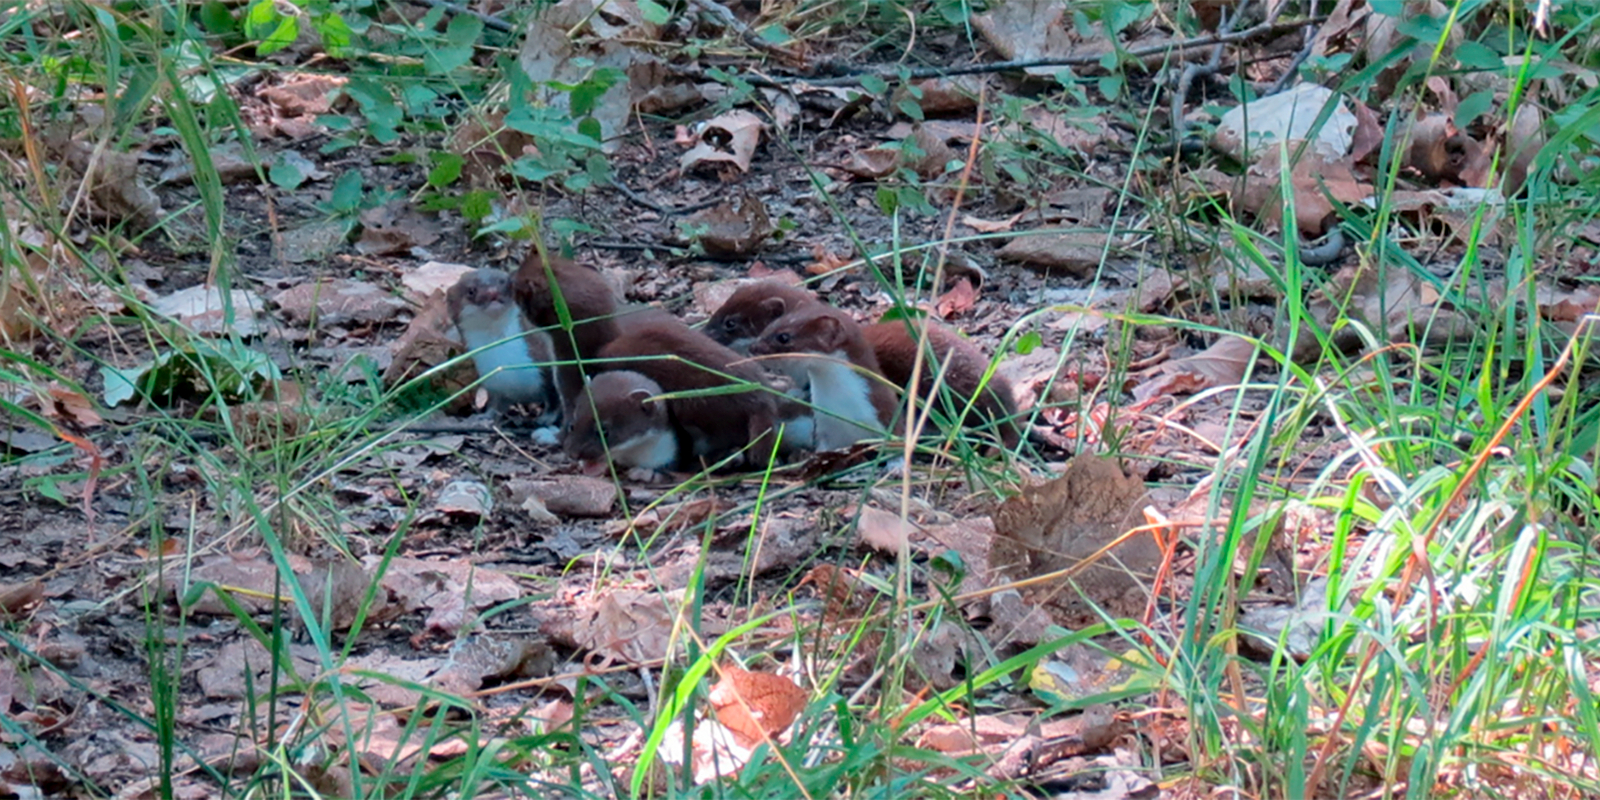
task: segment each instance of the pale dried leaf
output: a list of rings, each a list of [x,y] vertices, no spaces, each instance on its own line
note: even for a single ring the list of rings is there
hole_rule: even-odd
[[[706,122],[699,132],[695,146],[680,157],[680,170],[687,172],[702,164],[709,163],[732,163],[743,172],[748,172],[756,149],[760,141],[762,124],[761,119],[749,111],[733,110]]]
[[[1201,353],[1160,365],[1152,379],[1134,388],[1133,395],[1138,402],[1146,402],[1154,398],[1196,392],[1211,388],[1233,386],[1240,384],[1256,358],[1256,344],[1250,340],[1233,336],[1223,336]]]

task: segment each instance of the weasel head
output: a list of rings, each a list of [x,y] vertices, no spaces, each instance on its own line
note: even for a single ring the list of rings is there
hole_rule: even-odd
[[[595,375],[589,380],[584,393],[572,404],[563,438],[563,450],[571,458],[582,461],[605,461],[608,444],[611,450],[619,449],[640,438],[666,429],[669,424],[665,403],[654,399],[663,392],[660,385],[640,373],[629,371],[610,371]]]
[[[737,350],[746,350],[771,323],[811,299],[806,291],[773,281],[763,281],[744,285],[734,292],[712,316],[704,328],[705,333],[718,343]]]
[[[848,349],[850,326],[855,323],[836,308],[819,304],[815,307],[787,314],[774,321],[762,334],[761,338],[750,347],[752,355],[769,355],[807,353],[833,354]]]
[[[512,301],[512,280],[510,275],[498,269],[482,268],[465,274],[446,293],[449,312],[453,321],[460,325],[463,313],[479,312],[496,318],[507,309]]]

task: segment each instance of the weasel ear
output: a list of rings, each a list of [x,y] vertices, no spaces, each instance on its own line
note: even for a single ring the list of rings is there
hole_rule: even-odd
[[[828,351],[836,351],[844,348],[845,340],[843,325],[840,320],[830,315],[816,317],[815,324],[816,339],[825,345]]]
[[[770,314],[773,319],[783,316],[787,310],[786,303],[782,297],[771,297],[762,301],[761,306],[763,310]]]
[[[636,403],[641,411],[648,416],[653,416],[659,407],[659,405],[650,401],[654,395],[646,389],[639,388],[631,391],[629,396],[632,401]]]

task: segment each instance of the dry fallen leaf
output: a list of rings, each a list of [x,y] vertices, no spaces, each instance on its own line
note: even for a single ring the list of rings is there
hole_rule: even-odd
[[[616,502],[618,489],[612,481],[589,476],[563,476],[558,478],[544,479],[520,479],[507,482],[506,487],[513,505],[521,505],[526,497],[537,497],[550,512],[565,516],[588,517],[599,517],[608,515]]]
[[[975,304],[979,295],[979,290],[974,280],[969,276],[963,276],[952,283],[949,289],[936,300],[935,309],[940,318],[948,320],[971,309]]]
[[[872,548],[882,552],[892,554],[900,552],[901,548],[908,545],[916,526],[898,515],[871,505],[862,505],[857,521],[857,532],[862,542]]]
[[[744,257],[755,253],[772,233],[773,229],[764,204],[756,195],[747,193],[695,214],[689,220],[690,230],[708,255],[725,258]]]
[[[1040,236],[1023,236],[1013,239],[997,252],[999,259],[1015,262],[1039,271],[1061,270],[1076,277],[1087,277],[1097,269],[1109,244],[1111,254],[1117,254],[1117,248],[1109,232],[1087,230]]]
[[[806,705],[807,693],[787,677],[771,673],[751,672],[730,664],[720,668],[722,677],[709,693],[709,699],[721,724],[732,731],[740,744],[750,748],[779,734],[790,726]]]
[[[1028,599],[1069,615],[1057,621],[1062,625],[1094,614],[1087,602],[1116,615],[1141,612],[1147,599],[1148,583],[1161,559],[1161,551],[1148,533],[1135,533],[1113,546],[1125,533],[1142,523],[1141,509],[1147,493],[1142,480],[1125,475],[1114,459],[1079,455],[1068,461],[1061,476],[1043,484],[1027,487],[1020,494],[1003,502],[993,514],[996,536],[990,557],[992,570],[998,573],[990,584],[1032,578],[1070,568],[1076,572],[1029,590]]]
[[[680,170],[687,172],[702,164],[709,163],[732,163],[742,172],[748,172],[761,136],[762,122],[759,117],[749,111],[733,110],[707,121],[700,130],[695,146],[680,156]]]
[[[352,324],[377,324],[390,321],[408,307],[404,300],[378,286],[345,279],[333,279],[304,283],[279,293],[272,298],[287,318],[297,323],[319,326]]]
[[[1250,340],[1232,336],[1224,336],[1205,350],[1197,354],[1160,365],[1154,378],[1134,388],[1133,395],[1138,402],[1143,403],[1158,397],[1192,393],[1211,388],[1236,385],[1242,382],[1256,355],[1256,344]]]
[[[262,332],[261,319],[265,311],[266,301],[254,292],[235,288],[225,295],[214,285],[200,284],[156,299],[151,304],[151,309],[157,313],[175,320],[201,335],[220,335],[232,332],[242,336],[253,336]]]
[[[44,599],[44,583],[38,580],[34,580],[26,583],[10,585],[0,585],[0,618],[9,619],[15,619],[28,607]]]
[[[429,261],[419,267],[406,273],[401,280],[409,299],[420,304],[435,294],[442,294],[461,279],[466,273],[473,272],[474,268],[466,265]]]

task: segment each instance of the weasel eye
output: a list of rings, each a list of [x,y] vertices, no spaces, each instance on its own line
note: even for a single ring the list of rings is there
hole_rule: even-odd
[[[774,337],[776,342],[781,345],[789,345],[792,339],[792,335],[787,332],[780,332]]]
[[[735,330],[738,326],[738,320],[730,315],[729,317],[725,318],[723,326],[725,330]]]

